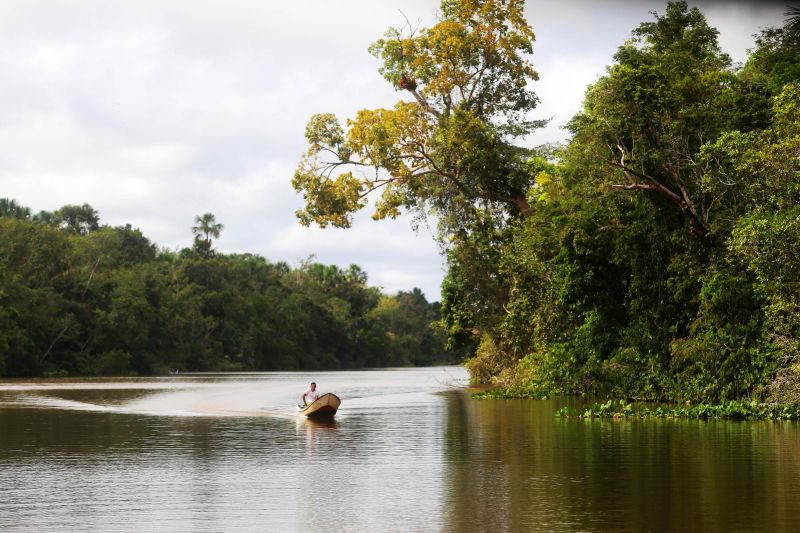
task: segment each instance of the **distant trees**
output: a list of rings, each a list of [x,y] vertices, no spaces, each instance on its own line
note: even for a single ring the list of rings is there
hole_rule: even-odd
[[[95,231],[100,227],[99,213],[90,205],[86,203],[79,205],[65,205],[53,212],[45,211],[32,215],[30,208],[19,205],[14,199],[0,198],[0,217],[5,217],[31,220],[73,233],[79,235],[85,235],[90,232]]]
[[[23,219],[27,219],[31,217],[31,212],[29,208],[19,205],[15,200],[7,198],[0,198],[0,217]]]
[[[51,224],[61,229],[80,235],[85,235],[90,232],[99,229],[99,219],[98,212],[88,204],[85,203],[81,205],[65,205],[54,212],[52,217]]]
[[[431,326],[438,323],[440,316],[438,302],[429,303],[422,292],[416,288],[411,291],[401,291],[395,296],[382,295],[377,304],[370,313],[369,318],[381,326],[380,330],[388,331],[388,340],[385,355],[387,364],[398,366],[422,366],[445,362],[449,358],[442,349],[444,339],[443,330]]]
[[[100,226],[90,231],[74,231],[92,225],[50,225],[34,218],[7,215],[31,211],[8,200],[0,205],[16,206],[0,215],[0,376],[164,373],[171,367],[186,371],[338,368],[454,362],[458,355],[444,350],[445,334],[434,326],[438,319],[436,304],[428,304],[418,290],[412,303],[404,295],[388,296],[368,285],[366,273],[355,264],[346,269],[309,260],[295,269],[251,254],[197,254],[196,250],[160,251],[136,228]],[[211,236],[222,227],[206,216],[200,238]],[[378,311],[381,301],[406,303]],[[95,210],[81,212],[97,217]]]

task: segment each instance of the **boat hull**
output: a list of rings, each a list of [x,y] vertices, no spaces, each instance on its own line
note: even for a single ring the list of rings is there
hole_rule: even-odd
[[[303,415],[309,418],[332,418],[336,413],[340,405],[341,401],[335,394],[330,393],[326,393],[307,406],[298,406],[299,414]]]

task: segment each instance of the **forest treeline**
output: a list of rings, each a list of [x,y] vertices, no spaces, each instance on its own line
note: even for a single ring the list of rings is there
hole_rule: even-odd
[[[438,327],[439,303],[429,303],[418,288],[389,297],[367,283],[367,274],[355,264],[346,269],[309,260],[294,269],[283,262],[273,263],[258,255],[216,253],[211,244],[222,228],[209,213],[196,218],[194,245],[179,251],[160,250],[136,228],[101,226],[97,213],[90,205],[67,205],[54,212],[33,213],[11,199],[0,199],[0,377],[55,375],[145,375],[181,371],[242,371],[288,369],[325,369],[420,365],[454,362],[456,353],[444,350],[445,334]]]
[[[440,241],[447,251],[448,273],[443,285],[442,312],[451,343],[474,353],[467,365],[475,381],[504,386],[507,394],[521,396],[592,393],[642,399],[716,402],[743,399],[800,403],[800,11],[789,11],[785,26],[762,30],[744,64],[734,64],[718,44],[718,34],[698,9],[673,1],[636,28],[618,50],[605,74],[587,89],[581,111],[567,124],[571,139],[559,146],[526,147],[523,141],[542,124],[534,120],[536,73],[530,60],[534,37],[520,0],[442,0],[439,21],[429,28],[393,28],[369,49],[382,62],[381,75],[406,97],[392,108],[361,110],[343,126],[333,114],[314,115],[306,128],[308,147],[292,181],[306,201],[298,216],[302,223],[348,227],[354,212],[368,205],[362,198],[377,193],[375,218],[392,217],[405,210],[437,219]],[[374,176],[349,170],[365,166],[380,169]]]

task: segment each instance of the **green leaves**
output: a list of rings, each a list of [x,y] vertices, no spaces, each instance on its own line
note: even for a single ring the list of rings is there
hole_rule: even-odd
[[[339,122],[333,114],[329,113],[313,115],[306,127],[305,131],[305,135],[309,145],[309,155],[315,155],[321,150],[326,148],[339,149],[344,143],[344,133]],[[337,149],[335,153],[345,160],[349,157],[343,157]]]
[[[776,78],[775,61],[790,57],[791,42],[763,43],[746,70],[735,72],[701,13],[684,2],[673,2],[653,21],[642,24],[619,50],[607,74],[588,90],[583,110],[569,124],[574,137],[558,155],[556,166],[535,157],[526,163],[528,210],[507,224],[469,224],[465,238],[451,249],[443,310],[452,335],[472,332],[483,340],[470,364],[474,377],[504,387],[493,396],[539,397],[548,393],[601,394],[631,398],[706,401],[694,412],[699,416],[750,416],[749,411],[728,403],[729,411],[710,405],[745,398],[800,402],[800,264],[797,252],[800,247],[800,159],[800,93],[794,83],[783,84],[770,101],[768,88]],[[630,403],[607,402],[588,409],[584,416],[630,416]]]
[[[0,198],[0,217],[24,219],[30,218],[31,214],[30,208],[22,206],[13,199],[5,198]]]
[[[388,297],[367,283],[367,274],[355,264],[345,269],[309,261],[294,269],[249,254],[200,256],[188,248],[179,253],[164,251],[158,253],[137,229],[105,227],[82,236],[27,220],[0,218],[0,376],[127,374],[165,373],[170,367],[188,371],[219,371],[378,366],[453,362],[455,354],[444,352],[444,335],[430,325],[439,319],[439,304],[429,304],[419,290]],[[217,223],[210,217],[198,217],[211,235]]]
[[[582,418],[587,419],[610,418],[616,419],[635,418],[683,418],[706,419],[756,419],[795,420],[800,419],[800,409],[796,406],[789,406],[771,403],[762,403],[754,401],[731,401],[718,404],[700,403],[681,405],[641,405],[635,406],[622,399],[616,400],[611,399],[603,403],[594,403],[580,411],[567,405],[556,411],[555,416],[559,418]]]
[[[400,101],[391,109],[360,110],[343,128],[332,114],[313,115],[305,131],[310,146],[299,164],[292,183],[296,190],[304,195],[305,207],[297,212],[300,223],[349,227],[354,212],[368,205],[367,196],[380,192],[373,218],[395,217],[407,209],[422,214],[434,213],[441,221],[441,237],[450,236],[486,214],[498,221],[528,210],[526,192],[531,183],[529,174],[519,171],[527,153],[509,143],[512,137],[527,134],[541,123],[531,122],[526,115],[537,103],[535,95],[527,88],[536,75],[526,56],[532,52],[533,34],[523,15],[523,1],[480,0],[442,1],[442,19],[432,27],[416,31],[393,28],[369,50],[382,60],[381,74],[398,89],[410,93],[414,101]]]
[[[295,212],[302,225],[308,226],[313,222],[324,228],[329,224],[342,228],[350,227],[352,220],[352,213],[367,204],[361,196],[364,186],[361,181],[355,178],[351,172],[343,173],[333,179],[321,176],[301,166],[295,173],[292,184],[297,191],[303,190],[306,207]]]
[[[398,89],[411,92],[429,113],[446,116],[456,108],[471,112],[482,120],[524,124],[524,114],[535,107],[537,100],[533,92],[528,89],[528,81],[538,79],[536,73],[526,56],[532,53],[533,32],[523,14],[524,1],[518,0],[504,1],[498,0],[446,0],[441,3],[441,21],[430,28],[424,28],[416,32],[395,28],[390,29],[385,36],[370,47],[370,52],[382,60],[381,74]]]
[[[712,142],[743,115],[734,113],[736,77],[729,69],[731,59],[719,50],[716,30],[708,26],[704,17],[696,8],[689,9],[685,2],[670,2],[663,16],[656,15],[656,21],[641,24],[634,32],[636,39],[623,45],[615,56],[617,63],[588,91],[583,111],[569,124],[574,136],[567,153],[584,152],[593,179],[597,180],[600,187],[642,195],[651,200],[655,210],[661,210],[665,201],[681,216],[694,233],[704,239],[708,237],[716,197],[702,194],[698,187],[700,174],[696,159],[703,144]],[[606,166],[605,172],[600,171],[604,162]]]
[[[57,210],[53,214],[53,224],[60,229],[66,230],[79,235],[84,235],[92,231],[99,229],[99,219],[98,212],[85,202],[83,205],[66,205]]]

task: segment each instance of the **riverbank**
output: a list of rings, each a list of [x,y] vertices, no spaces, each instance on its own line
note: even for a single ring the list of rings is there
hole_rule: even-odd
[[[745,419],[800,420],[800,404],[787,404],[734,400],[716,404],[712,403],[686,403],[678,404],[646,402],[633,402],[622,399],[610,399],[604,402],[595,402],[583,408],[565,406],[554,412],[557,418],[611,418],[615,419],[626,418],[683,418],[706,419]],[[472,399],[542,399],[533,395],[502,388],[494,388],[473,394]]]

